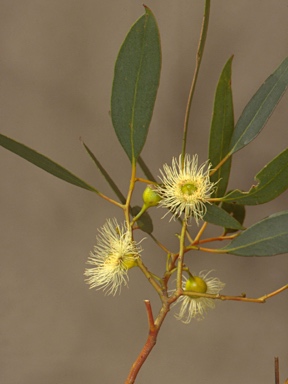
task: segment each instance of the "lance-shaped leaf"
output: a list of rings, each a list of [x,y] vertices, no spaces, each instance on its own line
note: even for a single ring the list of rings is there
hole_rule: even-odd
[[[119,53],[115,66],[111,102],[111,112],[112,122],[119,141],[127,154],[131,162],[137,159],[145,143],[152,115],[159,83],[161,64],[161,53],[159,33],[156,21],[151,11],[145,6],[145,13],[132,27],[124,41]]]
[[[242,225],[233,217],[228,214],[225,210],[216,205],[212,204],[206,204],[207,211],[203,219],[204,220],[212,224],[214,224],[225,228],[229,228],[238,230],[243,229]]]
[[[241,256],[271,256],[288,252],[288,211],[284,211],[272,215],[266,218],[245,230],[228,245],[220,250],[219,251],[223,250],[223,252]]]
[[[280,65],[272,75],[267,78],[267,79],[248,103],[244,109],[237,123],[231,140],[230,149],[230,154],[234,153],[242,148],[252,141],[257,136],[264,126],[286,90],[288,83],[288,56]]]
[[[258,181],[258,185],[253,187],[247,192],[242,192],[238,190],[233,191],[223,198],[224,201],[229,202],[236,202],[243,205],[256,205],[268,202],[274,199],[282,193],[288,188],[288,149],[286,149],[275,158],[268,164],[255,176],[255,180]]]
[[[90,191],[94,192],[99,193],[95,188],[91,186],[87,183],[76,176],[69,171],[45,156],[26,146],[4,135],[0,134],[0,145],[12,152],[16,154],[35,165],[51,174],[69,183]]]
[[[234,218],[242,225],[243,225],[245,217],[245,206],[243,205],[232,203],[222,203],[221,206],[222,210],[223,209]],[[232,233],[236,231],[235,229],[225,227],[225,234],[229,233],[233,232]]]
[[[99,170],[106,180],[121,202],[123,204],[127,203],[126,202],[126,199],[116,184],[105,169],[100,162],[88,147],[83,141],[82,143],[83,145],[89,155],[96,165]]]
[[[219,80],[216,91],[214,102],[213,114],[210,132],[209,149],[209,159],[212,164],[212,169],[217,166],[228,153],[234,126],[233,102],[231,84],[231,68],[233,56],[227,61],[224,67]],[[229,178],[231,165],[231,156],[211,177],[211,181],[214,182],[220,180],[217,185],[217,190],[213,196],[216,197],[223,196],[226,190]]]

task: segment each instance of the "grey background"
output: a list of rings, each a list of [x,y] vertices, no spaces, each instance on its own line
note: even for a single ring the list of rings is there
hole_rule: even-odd
[[[146,338],[147,324],[143,300],[150,298],[155,315],[159,307],[159,300],[139,271],[131,270],[129,289],[124,289],[119,297],[105,297],[102,291],[89,290],[84,282],[83,273],[89,252],[93,248],[97,228],[104,224],[106,217],[122,217],[120,212],[93,194],[58,180],[5,150],[0,148],[1,202],[1,296],[0,382],[4,384],[36,384],[123,383],[131,366]],[[143,14],[142,1],[128,0],[36,1],[2,0],[0,4],[1,132],[18,140],[45,154],[109,195],[113,195],[84,151],[79,140],[80,135],[97,155],[126,194],[129,181],[129,163],[115,137],[108,113],[114,62],[121,43],[132,23]],[[139,375],[137,383],[201,383],[266,384],[274,382],[273,359],[279,355],[282,380],[288,376],[288,291],[262,305],[230,302],[218,303],[215,310],[208,313],[204,321],[184,325],[169,315],[160,333],[157,345]],[[225,1],[215,0],[212,5],[210,30],[191,117],[188,151],[199,154],[200,162],[206,159],[209,130],[214,92],[221,69],[231,54],[235,55],[233,63],[233,85],[236,119],[251,96],[287,55],[288,39],[288,2],[284,0]],[[158,20],[162,40],[163,64],[160,89],[148,139],[143,155],[154,174],[181,151],[181,139],[185,105],[192,74],[203,9],[203,1],[146,1]],[[193,271],[216,269],[215,275],[227,284],[224,293],[260,296],[287,283],[288,269],[287,255],[261,259],[226,256],[198,255],[187,261]],[[257,172],[278,153],[287,147],[287,95],[285,95],[271,119],[257,140],[235,155],[230,188],[249,189]],[[273,212],[287,209],[287,192],[270,204],[249,209],[246,224],[250,225]],[[156,225],[155,235],[172,250],[177,250],[177,224],[169,224],[167,218]],[[148,239],[143,243],[145,263],[155,272],[163,271],[164,257]],[[141,187],[137,188],[134,203],[140,204]],[[151,214],[156,221],[163,213],[156,209]]]

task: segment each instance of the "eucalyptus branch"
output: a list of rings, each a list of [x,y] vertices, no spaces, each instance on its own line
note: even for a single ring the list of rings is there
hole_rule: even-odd
[[[158,284],[153,277],[153,274],[150,273],[148,269],[143,262],[141,258],[138,258],[137,260],[137,264],[146,277],[147,279],[156,291],[161,298],[163,296],[163,292],[161,288]]]
[[[232,154],[230,153],[229,153],[214,167],[213,168],[210,172],[210,176],[211,176],[215,173],[216,173],[219,168],[230,158]]]
[[[186,236],[190,244],[191,242],[191,244],[194,243],[194,241],[191,236],[189,232],[188,233],[188,229],[186,232]]]
[[[148,319],[149,327],[149,331],[148,336],[146,342],[133,365],[125,382],[125,384],[132,384],[134,383],[139,372],[142,366],[146,360],[156,343],[159,330],[170,308],[169,304],[165,301],[163,304],[158,316],[154,323],[152,323],[153,319],[153,315],[150,303],[147,299],[145,303]]]
[[[229,300],[232,301],[250,302],[255,303],[265,303],[267,299],[268,299],[288,289],[288,284],[268,294],[263,295],[258,298],[250,298],[246,297],[246,294],[242,294],[241,296],[233,296],[223,295],[219,294],[215,295],[203,293],[190,292],[186,291],[182,292],[183,295],[195,297],[201,297],[218,300],[225,301]]]
[[[124,209],[124,206],[120,203],[119,203],[116,201],[101,193],[102,192],[97,192],[98,196],[102,198],[112,204],[120,208]]]
[[[197,240],[195,239],[190,246],[187,246],[187,249],[195,249],[195,245],[208,243],[212,242],[219,241],[231,240],[237,237],[239,235],[237,234],[233,234],[235,235],[225,236],[217,236],[200,240]],[[202,249],[203,251],[203,248]]]
[[[136,164],[133,157],[133,160],[131,164],[131,175],[129,188],[126,201],[125,207],[124,209],[125,213],[125,217],[127,225],[128,226],[130,222],[129,210],[130,206],[131,199],[133,192],[135,183],[136,171]]]
[[[182,274],[184,258],[185,242],[185,235],[187,227],[187,223],[185,219],[182,224],[182,228],[180,238],[180,243],[178,260],[177,271],[177,289],[179,292],[182,288]]]
[[[210,0],[206,0],[205,3],[204,14],[202,24],[197,52],[196,57],[196,64],[192,81],[189,93],[186,109],[184,123],[184,127],[182,147],[182,168],[184,163],[184,158],[186,151],[187,134],[188,130],[189,120],[192,102],[195,90],[199,72],[205,46],[208,28],[210,12]]]
[[[279,358],[277,357],[275,357],[274,360],[275,377],[275,384],[280,384],[280,380],[279,367]]]
[[[200,239],[204,232],[207,227],[208,223],[206,222],[204,222],[202,226],[198,232],[194,240],[195,241],[190,242],[193,244],[196,244],[200,242]]]
[[[154,319],[152,309],[151,304],[149,300],[144,300],[144,303],[146,307],[147,315],[148,320],[149,330],[153,332],[155,329]]]
[[[207,248],[198,246],[199,245],[192,245],[185,248],[188,250],[196,250],[209,253],[221,254],[226,253],[223,249],[218,250],[218,249]]]
[[[135,181],[144,183],[149,184],[153,184],[157,185],[158,183],[155,181],[151,180],[138,177],[135,179]]]
[[[192,266],[184,263],[186,253],[195,250],[215,255],[225,253],[245,257],[264,257],[288,253],[288,210],[275,213],[253,224],[249,228],[244,227],[245,207],[270,202],[288,189],[288,149],[284,150],[265,166],[255,177],[258,183],[247,192],[242,192],[241,186],[226,194],[230,176],[232,155],[239,151],[257,137],[288,87],[288,57],[284,59],[248,102],[234,127],[234,110],[231,84],[233,56],[227,61],[220,75],[214,99],[209,141],[209,159],[200,164],[198,154],[186,153],[188,129],[194,96],[205,47],[209,22],[211,0],[205,0],[204,12],[196,56],[196,60],[185,111],[181,154],[172,157],[171,162],[164,164],[157,181],[140,155],[144,147],[153,113],[160,80],[161,64],[161,50],[160,35],[156,19],[148,7],[144,6],[145,12],[132,26],[121,46],[115,65],[111,99],[111,120],[118,139],[131,164],[130,178],[127,182],[127,196],[123,195],[115,182],[86,144],[82,142],[85,149],[117,197],[120,202],[113,200],[56,162],[19,142],[0,134],[0,146],[19,156],[61,180],[97,195],[122,210],[122,221],[118,222],[116,218],[108,218],[96,235],[96,243],[89,255],[84,275],[90,288],[101,289],[107,294],[114,296],[128,283],[131,268],[138,267],[159,296],[160,304],[158,315],[154,317],[150,300],[144,300],[148,322],[148,333],[147,340],[131,368],[125,384],[133,384],[140,370],[156,343],[159,331],[172,305],[177,304],[178,309],[177,318],[187,324],[193,319],[202,318],[208,309],[214,308],[215,300],[263,303],[288,289],[288,284],[260,297],[247,297],[245,293],[238,296],[220,294],[226,285],[217,277],[209,275],[214,269],[192,273]],[[181,224],[181,231],[176,234],[178,246],[177,253],[173,253],[157,238],[157,230],[165,225],[163,221],[156,226],[147,209],[158,205]],[[141,241],[147,233],[156,244],[159,258],[163,266],[162,272],[154,273],[147,268]],[[132,201],[138,197],[134,190],[137,181],[140,188],[145,184],[141,203]],[[209,222],[217,226],[213,235],[204,235]],[[228,240],[229,244],[217,249],[215,243]],[[279,366],[275,365],[276,382],[279,384]],[[143,178],[137,176],[138,164],[144,174]],[[191,351],[198,352],[193,339]],[[176,282],[171,290],[170,283],[176,275]],[[136,241],[135,229],[142,239]],[[118,156],[112,160],[117,167]],[[195,232],[189,231],[191,223]]]
[[[223,236],[213,237],[205,239],[199,241],[198,244],[203,244],[208,242],[223,241],[232,240],[238,236],[239,235],[238,233],[233,235],[227,236],[228,235]]]
[[[131,222],[131,227],[133,226],[135,222],[139,219],[148,208],[147,206],[143,205],[141,209],[137,215],[133,217],[133,218]]]

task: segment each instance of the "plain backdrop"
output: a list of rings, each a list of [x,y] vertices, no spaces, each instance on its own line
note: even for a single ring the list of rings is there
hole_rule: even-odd
[[[123,383],[146,338],[147,322],[143,299],[150,299],[155,315],[159,309],[158,297],[139,270],[131,270],[129,287],[115,297],[105,296],[102,291],[89,290],[83,275],[88,255],[95,242],[95,234],[109,216],[122,220],[121,212],[92,193],[61,181],[0,147],[0,198],[1,210],[0,223],[1,243],[0,384],[110,384]],[[128,190],[130,171],[128,159],[118,143],[109,117],[110,97],[114,63],[121,44],[130,27],[144,12],[141,0],[0,0],[0,64],[1,132],[41,152],[110,196],[115,197],[85,152],[79,138],[83,139],[95,153],[125,194]],[[232,302],[217,302],[215,310],[209,312],[204,320],[185,325],[175,319],[171,310],[161,330],[157,344],[138,377],[138,384],[159,383],[272,384],[274,380],[274,355],[280,358],[281,384],[288,375],[288,291],[262,304],[251,304]],[[288,2],[284,0],[247,0],[237,1],[213,0],[211,10],[211,20],[206,48],[191,114],[187,151],[192,154],[198,153],[201,162],[206,160],[214,93],[221,70],[230,56],[234,53],[232,82],[236,121],[245,105],[263,82],[279,65],[288,53]],[[152,172],[157,176],[162,165],[180,154],[185,105],[194,68],[197,43],[202,20],[204,0],[146,0],[158,21],[161,34],[163,61],[160,87],[147,142],[142,154]],[[238,295],[243,292],[252,297],[258,297],[288,283],[288,254],[263,258],[244,258],[228,255],[197,255],[186,261],[193,271],[216,269],[213,274],[226,283],[224,294]],[[288,95],[285,95],[263,131],[256,140],[234,156],[230,188],[248,190],[254,182],[253,178],[270,160],[287,147]],[[150,212],[155,222],[155,236],[173,250],[177,250],[177,223],[169,223],[168,217],[160,221],[163,211],[156,209]],[[248,209],[246,220],[247,227],[272,213],[287,209],[287,192],[271,203]],[[147,239],[142,244],[144,261],[153,272],[162,273],[166,257]],[[137,186],[133,203],[141,205],[142,186]],[[216,227],[210,231],[219,235]]]

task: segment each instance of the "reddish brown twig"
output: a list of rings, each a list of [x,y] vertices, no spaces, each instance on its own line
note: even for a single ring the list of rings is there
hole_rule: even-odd
[[[275,357],[274,360],[275,377],[275,384],[280,384],[279,369],[279,361],[278,357]]]
[[[149,331],[148,336],[146,342],[136,360],[133,365],[125,382],[125,384],[133,384],[135,381],[139,371],[149,355],[156,343],[158,333],[160,329],[161,325],[169,310],[169,305],[164,303],[158,316],[155,322],[154,319],[151,306],[149,299],[144,301],[146,308],[147,314],[149,327]]]

